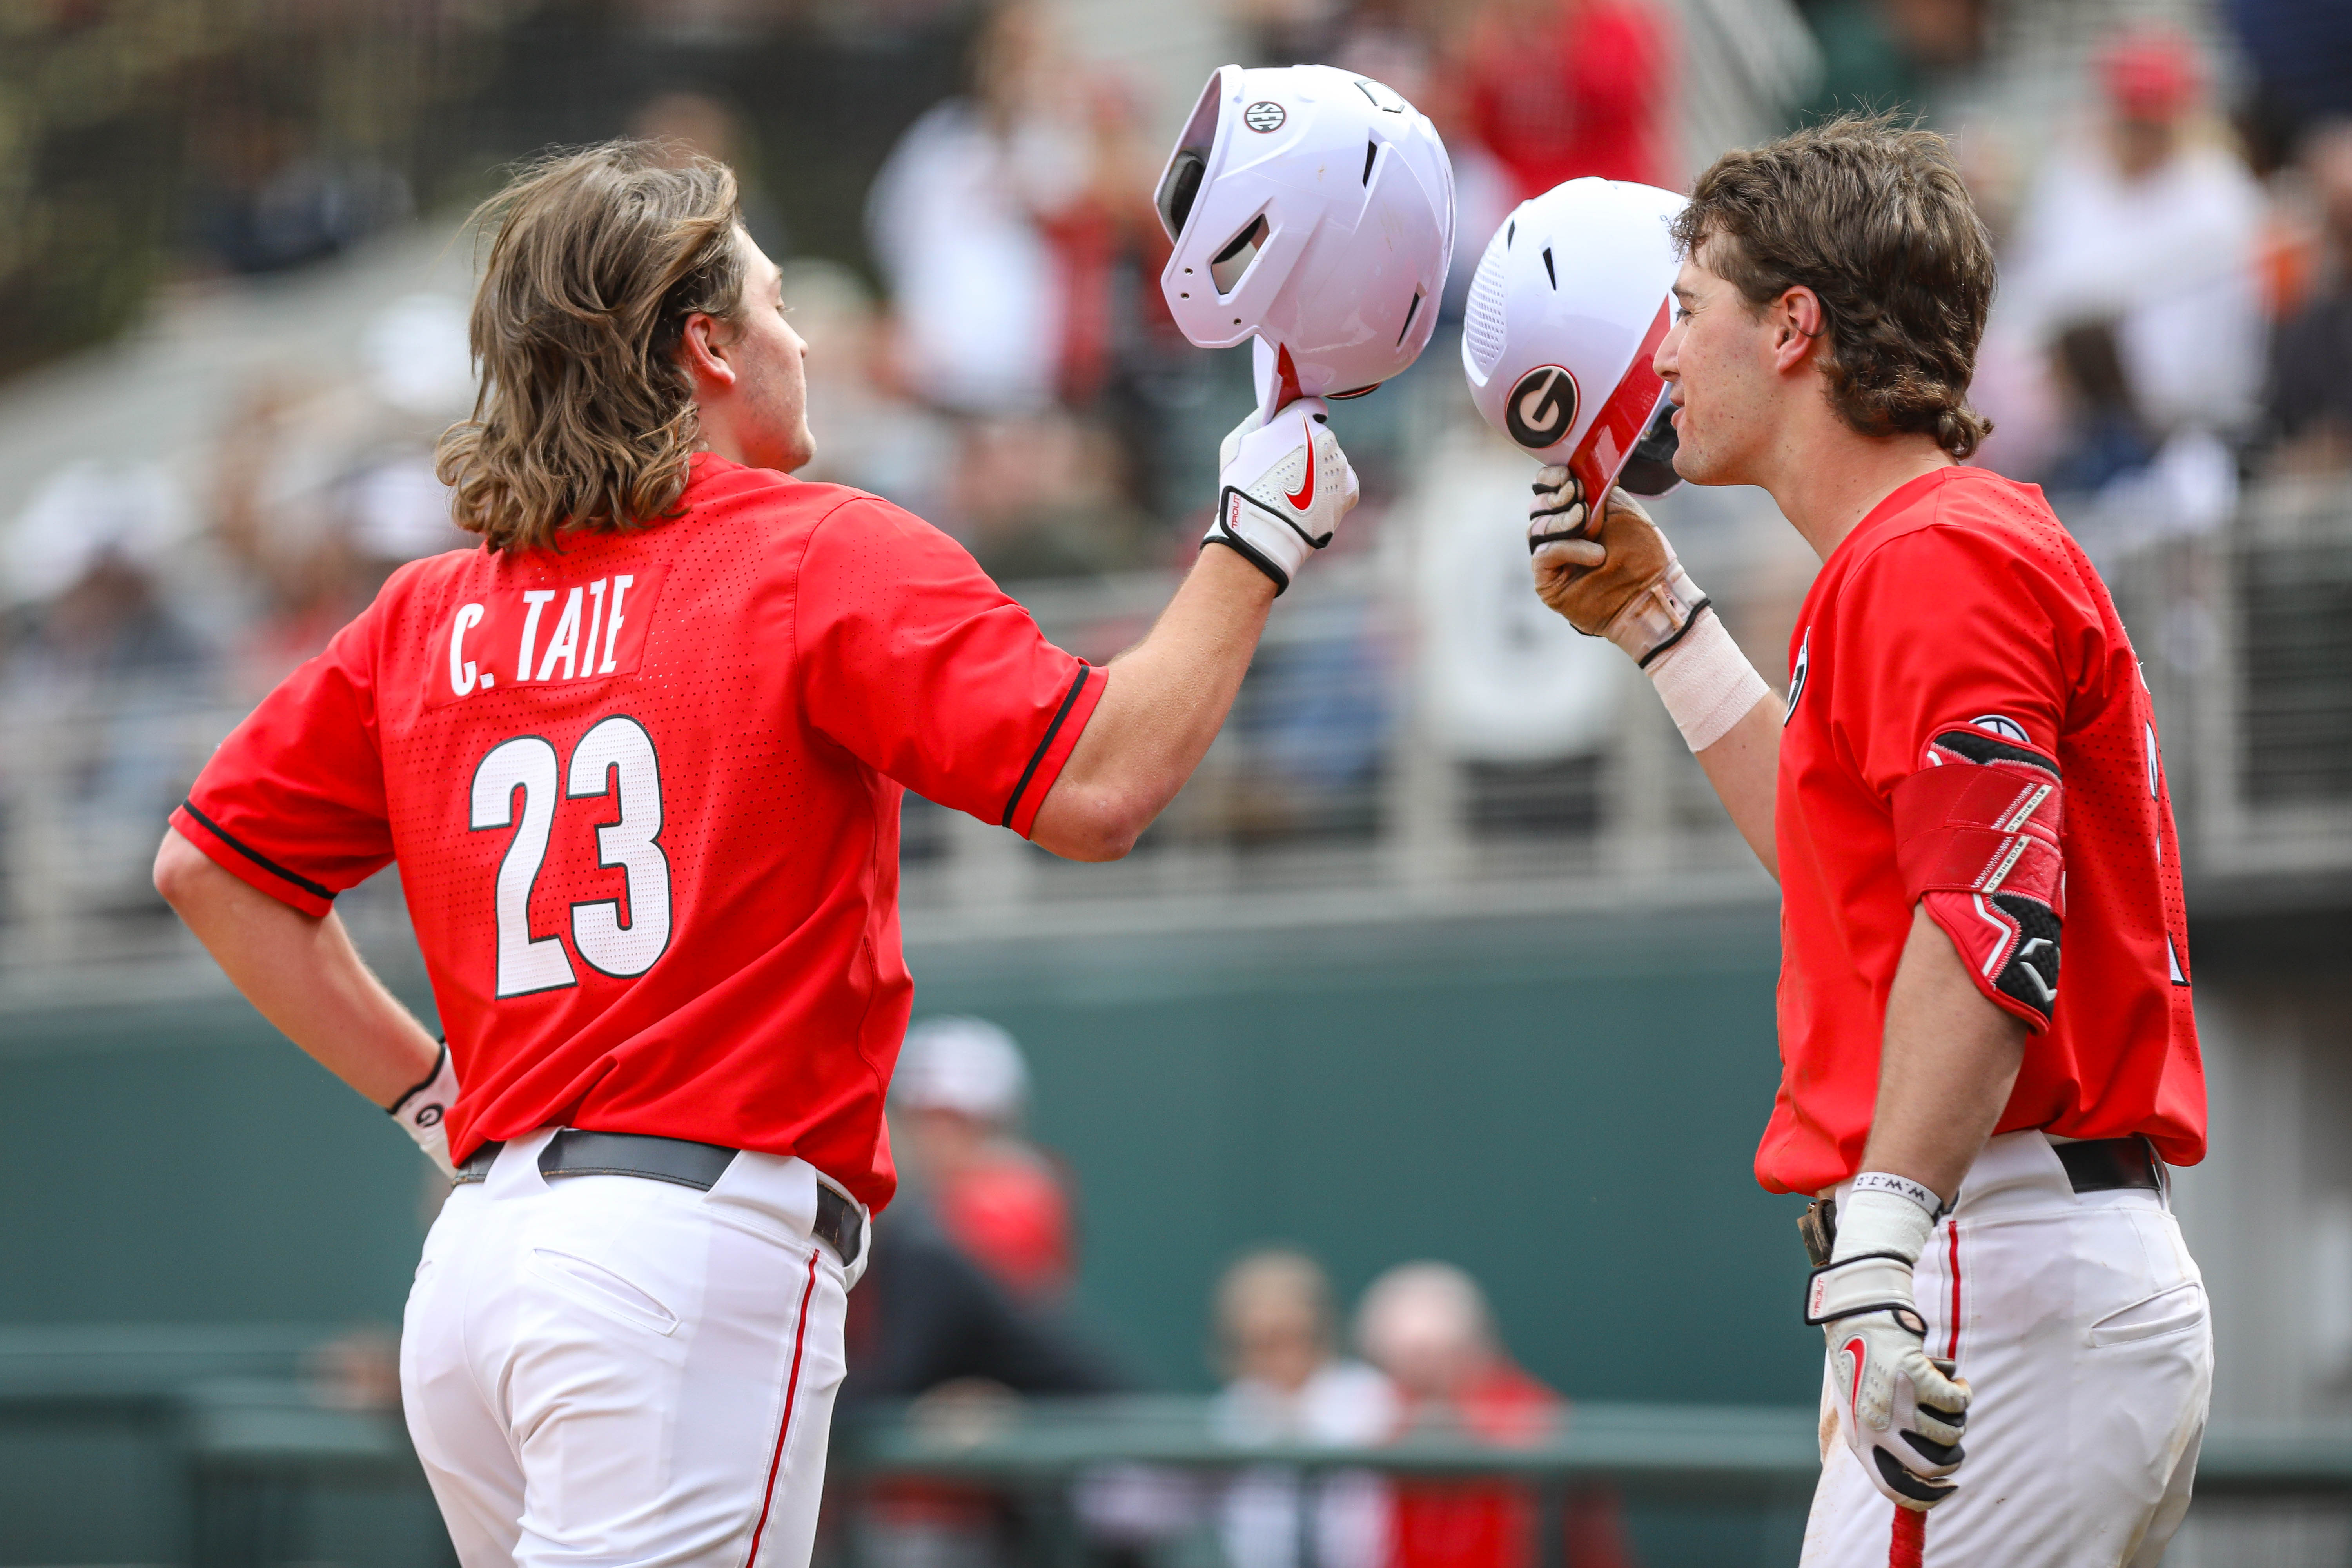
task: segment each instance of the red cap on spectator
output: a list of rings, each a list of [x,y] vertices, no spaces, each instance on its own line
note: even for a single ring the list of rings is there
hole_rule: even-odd
[[[2194,43],[2177,30],[2161,25],[2129,28],[2113,37],[2102,50],[2099,58],[2100,72],[2109,98],[2119,112],[2131,119],[2161,121],[2176,118],[2194,101],[2202,85],[2200,56]]]

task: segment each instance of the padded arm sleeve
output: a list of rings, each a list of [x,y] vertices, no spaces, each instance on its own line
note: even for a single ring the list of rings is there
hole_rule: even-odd
[[[2047,1026],[2057,994],[2063,912],[2063,782],[2055,762],[2037,752],[1971,730],[1957,728],[1937,733],[1928,752],[1934,764],[1901,782],[1892,797],[1899,868],[1908,897],[1921,905],[1950,937],[1985,997],[2040,1032]]]

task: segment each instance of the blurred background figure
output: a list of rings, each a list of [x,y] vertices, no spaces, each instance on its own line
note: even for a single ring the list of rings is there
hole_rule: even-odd
[[[849,1372],[841,1397],[844,1410],[877,1402],[914,1401],[915,1418],[939,1430],[983,1433],[1008,1418],[1020,1398],[1105,1395],[1129,1387],[1127,1377],[1064,1310],[1062,1300],[1075,1268],[1071,1205],[1062,1179],[1046,1158],[1017,1135],[1028,1092],[1028,1070],[1016,1044],[1003,1028],[973,1017],[930,1018],[909,1030],[892,1086],[891,1144],[904,1163],[901,1194],[876,1223],[872,1264],[850,1300],[845,1336]],[[886,1568],[982,1568],[1026,1560],[1040,1524],[1016,1500],[981,1485],[904,1478],[865,1488],[855,1515],[860,1552]]]
[[[2326,121],[2306,134],[2300,161],[2320,221],[2321,245],[2310,293],[2294,311],[2277,325],[2271,342],[2264,431],[2273,445],[2270,460],[2281,470],[2301,473],[2340,472],[2352,467],[2352,118]]]
[[[1244,1447],[1272,1443],[1365,1447],[1388,1439],[1401,1414],[1395,1390],[1383,1373],[1337,1353],[1329,1283],[1320,1266],[1306,1254],[1285,1247],[1248,1252],[1230,1265],[1215,1288],[1214,1310],[1218,1370],[1225,1380],[1212,1417],[1220,1436]],[[1304,1552],[1311,1543],[1313,1568],[1387,1568],[1393,1549],[1389,1487],[1375,1474],[1345,1470],[1319,1472],[1309,1479],[1280,1466],[1245,1468],[1227,1486],[1219,1510],[1220,1533],[1229,1568],[1305,1568]]]
[[[1532,197],[1568,179],[1589,175],[1654,184],[1671,184],[1672,38],[1667,14],[1646,0],[1496,0],[1480,9],[1465,41],[1458,102],[1464,121],[1486,149],[1510,173],[1517,201]]]
[[[2252,420],[2260,383],[2263,330],[2254,266],[2265,210],[2261,190],[2239,156],[2215,140],[2204,114],[2207,65],[2189,38],[2169,27],[2147,24],[2116,33],[2102,46],[2095,65],[2103,115],[2054,149],[2025,204],[2001,284],[2002,329],[2048,345],[2072,322],[2110,318],[2133,403],[2159,440],[2187,428],[2240,437]]]
[[[894,1130],[903,1141],[913,1185],[946,1236],[1017,1297],[1032,1300],[1055,1300],[1066,1291],[1076,1268],[1072,1201],[1064,1173],[1050,1157],[1019,1135],[1030,1088],[1026,1062],[1010,1034],[978,1017],[928,1018],[908,1031],[892,1087]]]
[[[957,413],[1020,412],[1040,408],[1055,398],[1074,321],[1045,221],[1085,198],[1094,174],[1086,75],[1060,51],[1047,6],[1037,0],[1004,0],[989,12],[972,53],[970,93],[936,105],[909,129],[876,180],[867,206],[871,244],[896,305],[904,381],[923,401]]]
[[[1366,1289],[1356,1310],[1356,1342],[1368,1360],[1395,1384],[1402,1401],[1399,1432],[1461,1436],[1501,1446],[1533,1444],[1555,1431],[1569,1415],[1565,1401],[1518,1366],[1500,1343],[1484,1292],[1465,1272],[1448,1263],[1427,1261],[1397,1265],[1378,1277]],[[1527,1568],[1539,1558],[1537,1500],[1526,1484],[1505,1480],[1453,1481],[1413,1479],[1394,1482],[1394,1568]],[[1629,1568],[1632,1562],[1616,1500],[1606,1493],[1572,1495],[1564,1522],[1569,1562],[1601,1568]]]

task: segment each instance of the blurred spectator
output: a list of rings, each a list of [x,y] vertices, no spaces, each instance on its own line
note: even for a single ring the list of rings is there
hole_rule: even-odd
[[[1508,1446],[1540,1442],[1566,1419],[1567,1403],[1517,1365],[1499,1343],[1484,1293],[1462,1269],[1438,1261],[1397,1265],[1372,1281],[1358,1306],[1355,1338],[1365,1356],[1392,1380],[1405,1400],[1400,1435],[1426,1431]],[[1528,1568],[1538,1558],[1536,1499],[1528,1487],[1517,1481],[1410,1479],[1395,1484],[1393,1568]],[[1565,1511],[1567,1559],[1583,1568],[1625,1568],[1632,1562],[1616,1499],[1606,1492],[1572,1493]]]
[[[1058,1307],[1073,1266],[1067,1199],[1055,1172],[1014,1133],[1027,1097],[1027,1068],[1009,1035],[980,1019],[948,1017],[927,1020],[908,1032],[893,1082],[892,1142],[908,1156],[910,1187],[877,1224],[872,1263],[848,1307],[845,1401],[919,1400],[916,1418],[949,1430],[985,1430],[1016,1395],[1063,1396],[1120,1392],[1126,1381]],[[859,1515],[864,1552],[890,1568],[982,1568],[1019,1560],[1024,1516],[987,1488],[923,1480],[894,1480],[868,1489]]]
[[[1996,328],[2022,342],[2050,344],[2069,322],[2112,318],[2133,404],[2158,439],[2186,426],[2238,434],[2253,411],[2260,374],[2261,321],[2255,259],[2264,211],[2260,189],[2233,153],[2191,136],[2204,84],[2201,62],[2189,40],[2168,28],[2140,27],[2116,35],[2102,48],[2096,67],[2105,115],[2097,138],[2059,147],[2028,200],[2006,271]]]
[[[960,412],[1017,412],[1042,407],[1055,393],[1068,313],[1053,248],[1039,219],[1080,199],[1093,174],[1085,75],[1063,55],[1042,7],[1029,0],[1008,0],[990,16],[975,50],[972,93],[938,105],[908,130],[877,178],[866,209],[874,250],[887,279],[898,321],[906,384],[927,403]]]
[[[1027,1068],[1013,1037],[998,1026],[975,1017],[929,1018],[908,1032],[891,1089],[913,1171],[942,1232],[1019,1299],[1056,1300],[1068,1288],[1075,1264],[1070,1203],[1060,1172],[1042,1152],[1017,1135],[1028,1092]]]
[[[2352,8],[2339,0],[2230,0],[2225,10],[2255,79],[2247,99],[2245,117],[2257,154],[2257,166],[2265,172],[2288,159],[2309,128],[2330,120],[2352,118]]]
[[[193,228],[203,253],[219,268],[238,274],[259,274],[281,271],[327,258],[407,216],[411,197],[400,174],[377,162],[331,158],[319,150],[311,126],[257,102],[230,101],[198,118],[194,143]]]
[[[2264,434],[2274,444],[2273,462],[2291,471],[2339,471],[2352,467],[2352,119],[2323,124],[2306,138],[2301,159],[2320,211],[2326,242],[2317,285],[2298,310],[2276,327],[2271,347]]]
[[[1126,500],[1118,485],[1120,453],[1106,431],[1059,410],[1041,410],[1030,415],[970,421],[963,429],[947,519],[984,569],[1002,583],[1094,574],[1140,564],[1147,550],[1149,521]]]
[[[2158,448],[2135,405],[2112,321],[2074,322],[2059,332],[2053,349],[2053,380],[2063,410],[2064,430],[2056,459],[2039,479],[2042,488],[2055,497],[2093,495],[2119,476],[2147,468]]]
[[[1216,1288],[1215,1320],[1220,1369],[1228,1379],[1215,1405],[1214,1424],[1223,1439],[1244,1447],[1276,1443],[1363,1447],[1381,1442],[1395,1429],[1400,1410],[1390,1381],[1371,1367],[1336,1355],[1329,1285],[1320,1267],[1302,1252],[1271,1247],[1246,1255],[1230,1266]],[[1333,1471],[1306,1482],[1291,1468],[1265,1465],[1235,1476],[1220,1506],[1220,1523],[1228,1568],[1297,1568],[1310,1531],[1315,1568],[1386,1568],[1391,1546],[1390,1499],[1386,1483],[1368,1471]]]
[[[1667,142],[1674,90],[1671,36],[1665,14],[1643,0],[1494,0],[1472,27],[1464,57],[1460,110],[1474,134],[1512,174],[1519,199],[1530,198],[1568,179],[1589,175],[1660,184],[1674,183]]]
[[[1814,96],[1799,118],[1807,119],[1858,110],[1924,113],[1932,108],[1937,84],[1950,73],[1977,61],[1984,53],[1988,0],[1820,0],[1804,10],[1822,53],[1822,74]]]

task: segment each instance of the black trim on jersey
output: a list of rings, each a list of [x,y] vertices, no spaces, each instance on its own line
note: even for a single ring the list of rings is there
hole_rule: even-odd
[[[1000,826],[1010,828],[1018,806],[1036,771],[1050,750],[1068,714],[1092,672],[1092,667],[1080,660],[1079,670],[1040,742],[1021,775],[1002,816]]]
[[[1932,744],[1947,748],[1976,764],[2001,761],[2027,763],[2057,777],[2060,770],[2051,759],[2037,752],[1992,738],[1976,729],[1946,731],[1936,735]]]
[[[184,799],[183,807],[192,817],[230,847],[269,873],[316,897],[331,901],[337,895],[324,886],[298,875],[270,860],[227,833],[194,805],[192,799]]]

